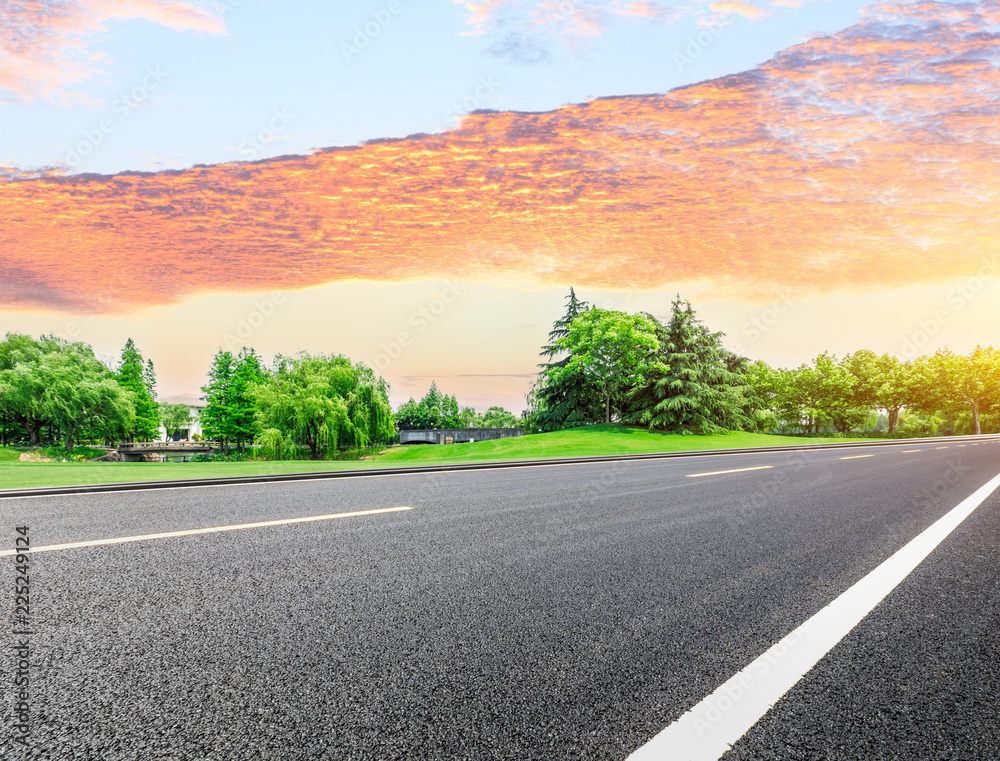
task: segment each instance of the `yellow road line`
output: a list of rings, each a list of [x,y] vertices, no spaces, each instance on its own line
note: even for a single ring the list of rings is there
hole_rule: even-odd
[[[42,552],[88,547],[110,545],[150,540],[179,537],[247,529],[322,521],[342,518],[363,516],[412,510],[412,507],[402,506],[398,507],[364,511],[261,522],[169,532],[69,543],[34,547],[29,550],[31,554]],[[17,555],[19,550],[0,550],[0,557]]]
[[[916,449],[914,450],[903,450],[902,454],[903,453],[911,453],[924,451],[920,449]]]
[[[938,447],[935,448],[939,450],[941,449],[945,449],[950,448],[947,446],[940,446]]]
[[[766,469],[773,469],[774,466],[761,466],[759,467],[755,467],[721,471],[693,474],[686,474],[688,478],[709,476],[752,471]]]
[[[841,460],[859,459],[863,458],[874,457],[874,455],[869,454],[867,455],[851,456],[838,458]]]

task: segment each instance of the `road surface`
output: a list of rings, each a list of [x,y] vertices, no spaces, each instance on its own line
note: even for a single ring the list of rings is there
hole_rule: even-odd
[[[28,527],[32,548],[86,544],[30,554],[30,612],[23,630],[14,615],[15,557],[0,557],[0,575],[5,576],[2,751],[4,759],[594,759],[623,761],[941,518],[1000,472],[1000,443],[926,443],[867,449],[769,453],[28,499],[0,500],[0,528],[12,549],[18,526]],[[1000,528],[1000,491],[991,495],[723,756],[724,761],[771,759],[984,759],[1000,757],[1000,585],[996,565]],[[17,711],[18,646],[30,648],[27,698]],[[150,535],[345,514],[365,514],[157,538]],[[150,537],[111,544],[85,543],[125,537]]]

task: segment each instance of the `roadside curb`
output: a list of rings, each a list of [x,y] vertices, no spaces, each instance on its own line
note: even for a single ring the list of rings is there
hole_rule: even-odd
[[[1000,440],[1000,434],[989,435],[866,441],[688,451],[504,461],[425,466],[384,467],[353,470],[319,471],[312,472],[237,476],[218,478],[200,478],[139,482],[131,482],[14,489],[0,489],[0,500],[27,497],[59,496],[217,486],[243,485],[345,478],[436,473],[594,463],[635,461],[678,458],[849,448],[862,448],[935,443],[992,441]]]

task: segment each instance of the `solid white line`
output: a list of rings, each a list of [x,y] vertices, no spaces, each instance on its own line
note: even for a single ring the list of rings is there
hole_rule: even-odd
[[[988,497],[1000,486],[999,474],[946,514],[827,606],[734,676],[646,744],[629,756],[628,761],[716,761],[755,724],[808,672],[894,589],[958,526]]]
[[[342,518],[363,516],[412,510],[412,507],[403,506],[391,508],[289,519],[178,531],[161,533],[69,543],[34,547],[29,550],[31,554],[41,552],[118,544],[141,541],[188,536],[254,528],[296,524]],[[0,550],[0,557],[16,555],[23,550]]]
[[[736,473],[759,470],[766,469],[773,469],[775,466],[760,466],[758,467],[753,467],[730,470],[719,471],[695,474],[687,474],[687,477],[691,478]]]

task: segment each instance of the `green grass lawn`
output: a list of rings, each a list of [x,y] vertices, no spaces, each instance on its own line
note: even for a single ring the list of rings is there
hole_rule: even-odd
[[[415,465],[453,464],[457,463],[700,450],[851,441],[837,438],[808,438],[739,433],[708,436],[683,436],[612,424],[601,425],[496,441],[447,445],[413,445],[393,448],[369,459],[353,462],[309,461],[221,463],[18,463],[19,450],[0,448],[0,489],[68,485],[259,475]]]
[[[850,441],[850,439],[779,436],[738,432],[709,436],[681,435],[650,431],[646,428],[604,424],[529,436],[495,441],[459,444],[450,446],[428,445],[413,445],[391,449],[375,458],[378,463],[409,464],[427,464],[592,456],[772,446]]]

